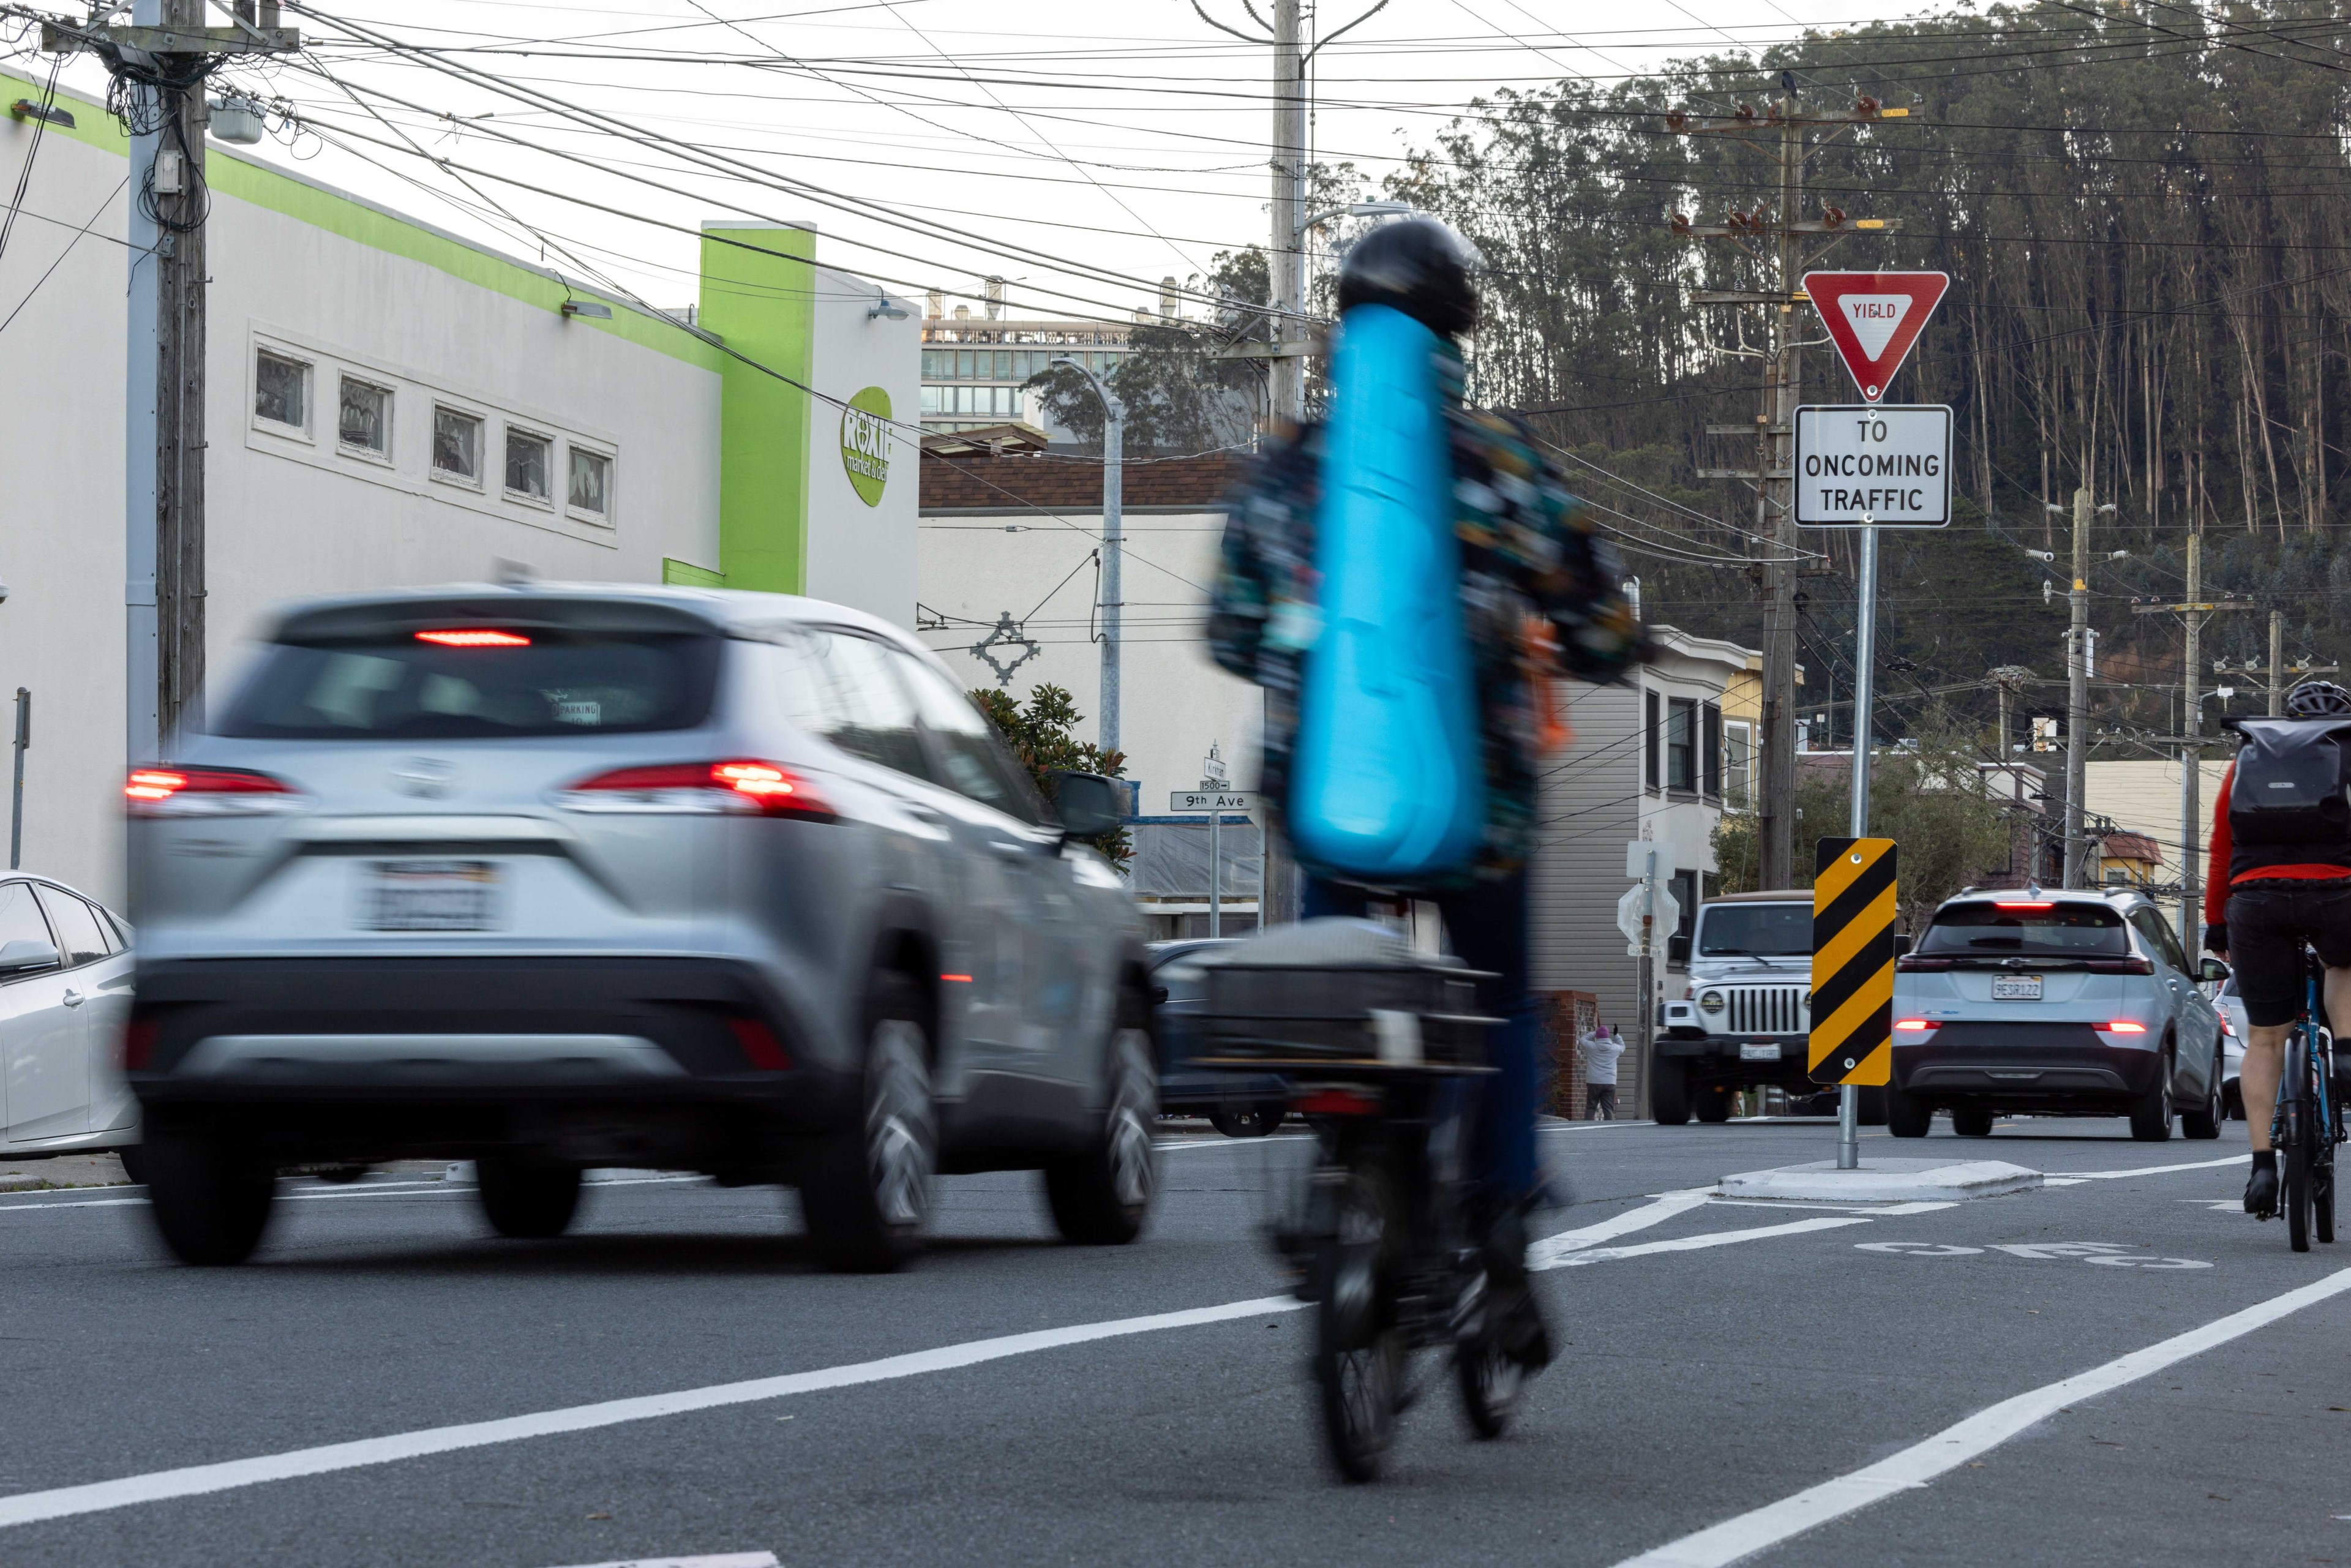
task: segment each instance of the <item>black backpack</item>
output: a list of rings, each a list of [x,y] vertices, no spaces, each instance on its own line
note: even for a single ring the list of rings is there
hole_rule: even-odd
[[[2230,829],[2234,842],[2262,845],[2335,843],[2351,838],[2351,750],[2342,742],[2351,737],[2351,728],[2339,719],[2243,718],[2231,722],[2244,740],[2237,757],[2230,805]]]

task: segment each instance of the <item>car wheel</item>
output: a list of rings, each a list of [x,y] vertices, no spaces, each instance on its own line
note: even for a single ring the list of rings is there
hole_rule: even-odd
[[[2228,1115],[2226,1103],[2215,1072],[2211,1087],[2204,1103],[2197,1108],[2183,1111],[2180,1117],[2181,1132],[2189,1139],[2206,1140],[2217,1138]]]
[[[152,1218],[170,1250],[184,1263],[205,1267],[243,1263],[254,1251],[266,1226],[274,1201],[276,1176],[271,1166],[215,1139],[181,1134],[151,1136],[143,1143],[140,1164],[145,1168]]]
[[[2225,1084],[2223,1090],[2223,1099],[2228,1119],[2238,1121],[2246,1121],[2240,1083],[2232,1081]]]
[[[569,1228],[578,1210],[583,1175],[578,1167],[530,1162],[512,1155],[483,1155],[475,1160],[477,1197],[485,1215],[499,1236],[520,1239],[546,1239],[559,1237]]]
[[[1103,1122],[1088,1150],[1050,1162],[1043,1172],[1046,1195],[1055,1223],[1066,1240],[1081,1245],[1117,1245],[1133,1241],[1142,1231],[1156,1184],[1156,1163],[1148,1128],[1156,1097],[1155,1075],[1140,998],[1124,998],[1108,1054],[1106,1106]]]
[[[1652,1054],[1650,1094],[1653,1119],[1658,1125],[1677,1126],[1685,1124],[1689,1119],[1691,1112],[1687,1070],[1681,1060]]]
[[[1887,1125],[1889,1088],[1885,1086],[1861,1086],[1856,1088],[1856,1124],[1862,1126]]]
[[[1954,1131],[1958,1135],[1975,1138],[1990,1137],[1996,1119],[1991,1110],[1978,1107],[1954,1107],[1950,1112]]]
[[[1701,1083],[1688,1092],[1693,1113],[1698,1121],[1705,1124],[1724,1124],[1729,1119],[1733,1104],[1731,1092],[1728,1085],[1717,1083]]]
[[[932,1097],[928,1046],[918,997],[911,981],[898,973],[875,976],[869,998],[866,1050],[859,1078],[858,1117],[821,1141],[810,1154],[800,1186],[809,1232],[820,1256],[836,1270],[870,1272],[893,1270],[915,1255],[929,1211],[937,1150],[936,1117]]]
[[[1926,1099],[1888,1086],[1885,1091],[1886,1124],[1891,1135],[1901,1138],[1924,1138],[1931,1130],[1933,1104]]]
[[[1268,1136],[1278,1128],[1287,1114],[1287,1106],[1280,1104],[1259,1104],[1228,1108],[1221,1106],[1210,1113],[1209,1119],[1213,1127],[1225,1136],[1238,1138]]]
[[[2171,1079],[2171,1063],[2166,1059],[2159,1061],[2155,1082],[2132,1105],[2128,1113],[2131,1133],[2135,1140],[2151,1142],[2168,1141],[2172,1135],[2175,1109]]]

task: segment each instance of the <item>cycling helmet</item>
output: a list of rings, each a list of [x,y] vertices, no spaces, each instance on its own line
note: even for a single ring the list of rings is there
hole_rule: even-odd
[[[2351,716],[2351,692],[2334,683],[2322,680],[2307,680],[2297,685],[2286,695],[2283,705],[2287,716],[2298,718],[2335,718]]]
[[[1377,304],[1395,308],[1443,337],[1456,337],[1476,327],[1479,305],[1473,277],[1479,261],[1476,252],[1455,230],[1434,217],[1415,216],[1378,225],[1358,239],[1345,255],[1339,274],[1337,303],[1342,313],[1360,304]]]

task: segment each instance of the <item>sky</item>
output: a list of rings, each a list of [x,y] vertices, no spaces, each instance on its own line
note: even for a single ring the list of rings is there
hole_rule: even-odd
[[[694,298],[697,225],[706,218],[814,221],[820,258],[916,298],[934,287],[976,309],[987,275],[1004,277],[1008,315],[1118,316],[1154,303],[1157,279],[1206,274],[1217,254],[1268,238],[1270,49],[1212,26],[1260,34],[1242,0],[1032,0],[1019,5],[954,0],[330,0],[287,17],[306,35],[301,57],[221,78],[278,109],[258,155],[654,306]],[[1604,82],[1695,54],[1765,47],[1806,27],[1842,27],[1897,13],[1854,0],[1390,0],[1319,54],[1311,141],[1323,162],[1352,162],[1372,185],[1482,98],[1584,75]],[[1372,0],[1352,0],[1312,19],[1325,36],[1370,10]],[[98,93],[103,72],[87,58],[66,68],[64,82]]]

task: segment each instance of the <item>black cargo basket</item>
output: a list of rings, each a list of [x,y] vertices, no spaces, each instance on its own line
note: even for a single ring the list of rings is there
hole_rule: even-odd
[[[1479,1070],[1485,1061],[1484,1031],[1498,1019],[1479,1015],[1475,996],[1479,972],[1416,953],[1398,934],[1368,921],[1327,918],[1285,926],[1196,959],[1207,972],[1207,998],[1196,1018],[1201,1066],[1262,1069],[1344,1063],[1353,1068]]]

